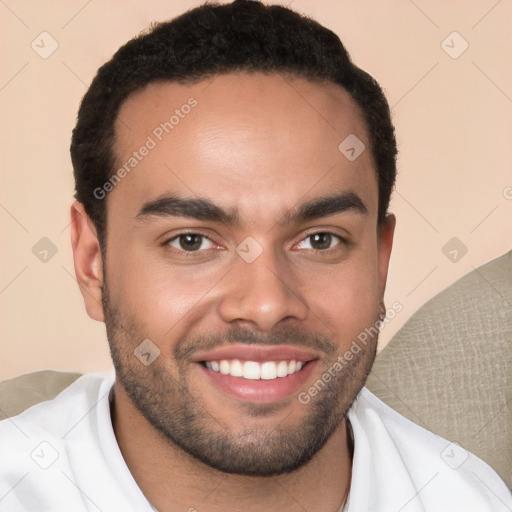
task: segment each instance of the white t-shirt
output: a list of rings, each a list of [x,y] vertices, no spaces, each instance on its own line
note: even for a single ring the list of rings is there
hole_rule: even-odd
[[[114,372],[107,374],[88,374],[81,377],[52,400],[35,405],[19,415],[0,422],[0,512],[42,511],[61,512],[150,512],[154,510],[134,480],[122,456],[112,428],[108,396],[114,381]],[[512,510],[512,496],[505,484],[489,466],[475,456],[407,420],[382,402],[364,387],[349,413],[349,419],[354,433],[354,454],[352,480],[346,512],[496,512]]]

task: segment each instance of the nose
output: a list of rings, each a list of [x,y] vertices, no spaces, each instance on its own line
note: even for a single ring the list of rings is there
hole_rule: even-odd
[[[283,321],[293,319],[297,321],[302,321],[306,319],[309,311],[306,301],[302,298],[298,280],[293,274],[290,264],[285,261],[278,261],[272,250],[264,250],[260,256],[252,263],[248,263],[241,258],[237,258],[235,266],[228,276],[228,282],[219,305],[219,313],[224,322],[240,324],[245,324],[252,329],[264,331],[270,331],[278,324]]]

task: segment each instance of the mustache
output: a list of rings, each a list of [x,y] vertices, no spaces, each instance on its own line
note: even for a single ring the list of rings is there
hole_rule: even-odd
[[[314,333],[305,329],[296,327],[289,327],[283,328],[269,332],[253,331],[237,326],[221,333],[214,332],[183,339],[175,346],[174,353],[176,360],[187,360],[195,351],[202,350],[210,350],[222,346],[238,344],[242,344],[249,345],[258,344],[266,346],[281,345],[287,345],[302,348],[312,348],[322,352],[329,356],[336,353],[336,344],[333,337],[324,333]]]

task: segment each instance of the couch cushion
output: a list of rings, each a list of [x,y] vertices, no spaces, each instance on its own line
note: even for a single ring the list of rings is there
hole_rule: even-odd
[[[31,373],[0,382],[0,420],[9,417],[17,415],[33,405],[43,401],[52,399],[81,375],[80,373],[73,373],[45,370]]]
[[[366,386],[386,403],[406,417],[443,437],[458,443],[490,464],[512,489],[512,416],[511,412],[512,394],[512,251],[472,271],[422,306],[405,324],[378,356]]]

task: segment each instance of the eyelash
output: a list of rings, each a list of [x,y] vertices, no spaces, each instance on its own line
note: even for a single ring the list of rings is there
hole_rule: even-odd
[[[166,240],[162,245],[165,247],[170,247],[173,252],[177,252],[180,256],[184,254],[187,257],[193,257],[198,256],[205,252],[205,250],[190,251],[186,251],[172,247],[170,243],[178,239],[183,236],[190,235],[196,235],[208,240],[213,243],[214,243],[208,236],[198,232],[189,231],[180,233]],[[336,251],[339,244],[348,244],[347,240],[334,232],[326,231],[317,231],[308,234],[304,238],[300,240],[299,244],[312,237],[318,234],[328,234],[338,239],[339,243],[334,246],[324,250],[318,249],[306,249],[309,251],[313,251],[320,256],[331,254],[331,252]]]

